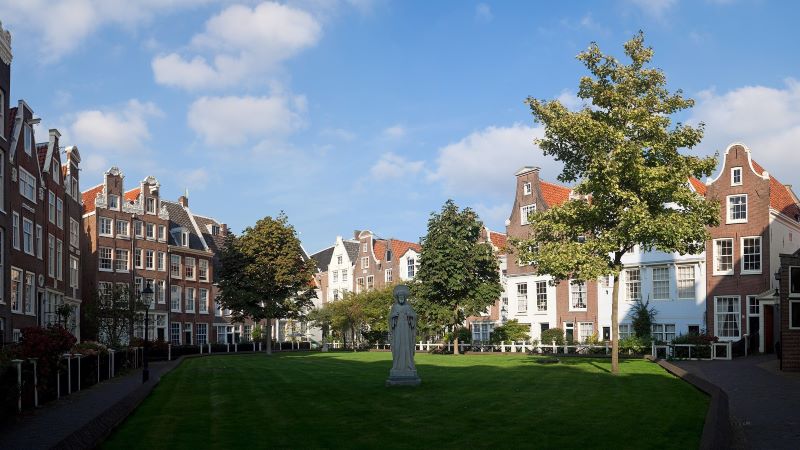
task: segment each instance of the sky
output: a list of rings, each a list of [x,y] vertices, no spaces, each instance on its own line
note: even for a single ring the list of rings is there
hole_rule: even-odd
[[[337,235],[351,238],[354,230],[368,229],[382,237],[416,241],[425,234],[428,217],[450,197],[460,206],[474,208],[488,227],[502,231],[514,200],[514,171],[525,165],[540,166],[543,180],[556,181],[561,165],[543,154],[533,141],[544,132],[523,101],[527,98],[559,99],[572,108],[582,103],[575,95],[580,77],[588,73],[574,56],[596,41],[605,52],[623,59],[622,44],[641,29],[655,52],[653,65],[664,70],[670,90],[681,89],[697,104],[675,120],[705,124],[705,139],[692,153],[721,155],[731,142],[744,142],[763,166],[784,184],[800,183],[800,31],[800,7],[791,1],[737,0],[626,0],[551,2],[511,2],[348,0],[305,0],[278,2],[185,0],[0,0],[0,20],[13,36],[11,102],[23,98],[42,120],[35,139],[46,142],[49,127],[62,132],[62,145],[77,145],[82,155],[82,190],[97,185],[108,167],[119,166],[130,189],[151,174],[162,184],[162,197],[174,200],[188,189],[191,211],[225,222],[237,233],[264,217],[284,211],[310,253],[334,244]]]

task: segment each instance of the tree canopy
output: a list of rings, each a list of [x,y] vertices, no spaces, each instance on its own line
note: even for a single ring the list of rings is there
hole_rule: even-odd
[[[235,320],[251,319],[256,322],[267,319],[266,334],[271,336],[271,319],[301,318],[312,304],[314,293],[312,283],[314,267],[314,260],[305,257],[296,233],[285,214],[281,213],[276,218],[266,217],[258,221],[254,226],[246,228],[240,237],[230,233],[226,236],[220,259],[219,282],[220,292],[217,299],[223,308],[230,309]],[[271,345],[267,345],[267,352],[271,353]]]
[[[428,231],[421,244],[420,265],[414,284],[415,308],[422,321],[453,329],[463,323],[466,317],[482,313],[499,298],[502,291],[500,282],[498,261],[490,244],[479,242],[483,226],[476,213],[469,208],[460,209],[452,200],[448,200],[439,213],[432,213],[428,223]],[[458,340],[456,336],[455,347],[458,353]]]
[[[532,261],[541,273],[551,274],[556,280],[593,280],[609,274],[614,276],[612,312],[612,372],[617,372],[619,274],[623,255],[638,245],[645,250],[657,249],[665,252],[696,253],[703,251],[708,234],[705,227],[717,225],[719,220],[718,204],[699,195],[690,189],[689,178],[709,176],[716,164],[716,157],[700,157],[687,152],[701,142],[703,125],[672,124],[672,115],[693,106],[694,100],[684,97],[682,91],[669,92],[663,71],[649,66],[654,50],[645,45],[643,32],[639,33],[623,45],[630,62],[625,64],[606,54],[594,43],[577,57],[591,74],[580,79],[577,97],[591,103],[574,112],[556,100],[527,99],[535,121],[545,125],[544,138],[535,140],[546,156],[551,156],[565,165],[558,180],[575,184],[575,193],[582,197],[531,215],[531,238],[518,245],[521,260]]]

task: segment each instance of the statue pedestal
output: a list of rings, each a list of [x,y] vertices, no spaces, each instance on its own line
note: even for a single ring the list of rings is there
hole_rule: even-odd
[[[386,381],[386,387],[395,386],[417,386],[421,384],[421,380],[417,374],[416,370],[406,371],[399,371],[391,370],[389,378]]]

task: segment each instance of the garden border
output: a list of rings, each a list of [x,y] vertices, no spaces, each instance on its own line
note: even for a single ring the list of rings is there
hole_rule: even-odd
[[[732,438],[732,428],[729,410],[729,400],[727,394],[718,386],[662,359],[656,359],[651,356],[648,358],[673,375],[692,385],[697,389],[710,396],[710,403],[705,419],[699,448],[705,450],[721,450],[731,448]]]

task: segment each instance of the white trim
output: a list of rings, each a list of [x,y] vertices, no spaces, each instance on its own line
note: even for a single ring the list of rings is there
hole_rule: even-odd
[[[766,171],[764,171],[763,175],[758,173],[754,168],[752,163],[751,152],[748,146],[743,143],[739,142],[734,142],[729,144],[724,153],[723,157],[723,161],[720,172],[715,178],[707,180],[705,184],[708,186],[716,182],[726,171],[724,170],[726,165],[727,160],[727,156],[730,150],[735,146],[741,146],[745,150],[748,161],[748,165],[753,173],[757,176],[765,180],[769,180],[769,173]]]
[[[800,298],[800,292],[798,293],[792,293],[791,289],[792,283],[792,278],[791,271],[793,268],[796,269],[800,269],[800,266],[789,266],[789,290],[788,297],[791,298]]]
[[[748,194],[744,193],[739,193],[726,196],[725,206],[726,218],[726,224],[736,224],[747,223],[749,215],[749,203]],[[745,199],[744,203],[745,207],[745,219],[732,219],[732,212],[730,202],[731,198],[736,197],[742,197],[743,195]]]
[[[742,275],[761,274],[763,271],[763,240],[761,236],[744,236],[740,238],[740,270]],[[759,270],[745,270],[744,267],[744,249],[745,251],[744,240],[747,239],[758,239],[759,243]]]
[[[741,186],[743,183],[743,173],[742,168],[741,166],[731,167],[731,186]],[[738,184],[735,180],[735,173],[738,169],[739,173],[739,179]]]
[[[734,261],[734,238],[718,238],[712,240],[712,247],[711,251],[712,255],[712,275],[716,276],[720,276],[733,275],[735,266]],[[731,241],[731,269],[727,271],[717,271],[717,241]]]
[[[796,330],[800,329],[800,326],[792,326],[792,313],[793,305],[797,305],[797,307],[800,307],[800,299],[792,299],[788,302],[789,304],[788,319],[788,328],[792,330]]]
[[[742,338],[742,328],[741,324],[742,320],[742,314],[741,295],[722,295],[718,296],[713,297],[714,306],[713,304],[714,315],[713,319],[714,323],[714,335],[718,337],[720,341],[736,341]],[[724,337],[720,336],[720,333],[718,320],[717,299],[721,298],[729,298],[736,299],[737,305],[739,306],[738,317],[738,336],[732,337]]]

